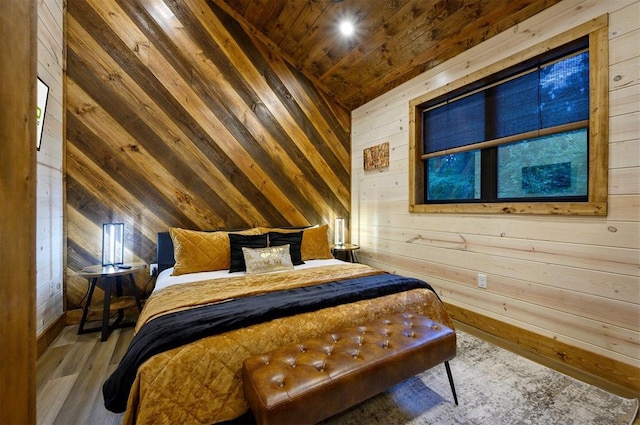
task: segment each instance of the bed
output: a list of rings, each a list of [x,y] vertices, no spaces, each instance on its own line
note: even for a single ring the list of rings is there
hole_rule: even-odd
[[[198,232],[176,229],[158,235],[158,258],[160,273],[153,291],[140,314],[132,342],[118,367],[102,387],[106,408],[116,412],[125,411],[124,424],[211,424],[232,420],[246,414],[248,406],[243,394],[241,377],[242,363],[245,358],[272,350],[280,346],[399,312],[416,312],[453,328],[453,323],[435,292],[423,281],[387,273],[362,264],[347,263],[332,258],[328,244],[326,225],[302,229],[274,229],[256,228],[241,232]]]

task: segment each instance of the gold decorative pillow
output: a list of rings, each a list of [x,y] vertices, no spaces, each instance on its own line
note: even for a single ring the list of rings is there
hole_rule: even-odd
[[[311,227],[301,229],[271,228],[260,227],[258,228],[261,233],[272,231],[284,233],[293,233],[302,230],[303,234],[301,247],[302,259],[303,261],[313,259],[330,259],[334,258],[331,252],[328,239],[328,225],[324,225]]]
[[[225,270],[230,268],[230,243],[228,235],[229,232],[221,231],[216,231],[210,232],[190,230],[178,228],[170,228],[169,230],[174,246],[174,257],[176,261],[174,268],[173,275],[177,275],[207,271]],[[232,233],[247,235],[258,235],[262,233],[258,227]]]
[[[328,225],[326,225],[304,229],[303,234],[301,247],[302,257],[303,261],[314,259],[329,259],[334,258],[331,252],[328,240]]]
[[[252,248],[242,247],[247,275],[294,269],[289,251],[290,251],[289,245],[276,246],[263,248]]]
[[[177,228],[169,228],[174,247],[174,255],[176,262],[174,268],[173,275],[177,275],[207,271],[211,271],[228,269],[230,265],[230,248],[229,237],[226,232],[208,232],[189,230]]]

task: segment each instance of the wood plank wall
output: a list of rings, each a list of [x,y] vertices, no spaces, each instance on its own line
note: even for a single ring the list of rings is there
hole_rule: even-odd
[[[64,194],[63,175],[64,171],[63,110],[63,76],[64,46],[63,27],[64,9],[63,0],[39,0],[38,5],[38,77],[48,85],[49,91],[41,147],[37,154],[37,179],[36,254],[37,332],[38,338],[52,327],[61,326],[57,322],[63,315],[63,278],[64,274],[63,257],[63,232]]]
[[[360,261],[391,271],[422,278],[433,284],[459,320],[589,373],[601,376],[640,393],[640,209],[640,49],[639,2],[635,0],[583,0],[561,2],[520,24],[366,104],[352,113],[352,241],[361,244]],[[609,16],[610,116],[609,147],[609,213],[607,217],[514,216],[458,214],[409,214],[408,209],[408,187],[409,101],[414,98],[604,14]],[[390,142],[390,167],[384,171],[364,172],[362,150],[383,142]],[[479,273],[488,275],[488,289],[478,289],[476,278]]]
[[[0,364],[0,424],[33,424],[36,420],[36,352],[35,293],[36,279],[35,275],[36,181],[36,166],[35,131],[36,127],[37,7],[36,0],[2,0],[0,4],[0,38],[3,44],[0,53],[0,136],[2,143],[0,154],[0,268],[0,339],[3,343]]]
[[[155,262],[155,234],[172,226],[194,229],[207,229],[332,223],[335,217],[348,216],[350,208],[350,114],[335,104],[292,67],[251,36],[216,6],[203,0],[166,1],[158,0],[68,0],[67,26],[66,133],[67,258],[66,281],[68,309],[77,308],[86,290],[86,282],[76,276],[77,269],[100,262],[101,224],[110,221],[126,223],[126,261]],[[138,282],[146,282],[144,274]]]

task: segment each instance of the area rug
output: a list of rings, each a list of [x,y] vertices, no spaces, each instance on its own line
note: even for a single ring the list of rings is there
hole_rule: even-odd
[[[508,425],[519,424],[553,425],[557,424],[604,425],[632,424],[638,409],[638,399],[625,399],[560,373],[458,330],[458,354],[450,363],[460,405],[455,406],[444,366],[440,365],[395,386],[386,392],[375,397],[325,421],[324,425],[399,424],[429,425],[468,424]]]

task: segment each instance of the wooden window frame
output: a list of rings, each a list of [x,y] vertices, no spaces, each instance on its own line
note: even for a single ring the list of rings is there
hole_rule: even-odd
[[[608,180],[608,156],[609,146],[608,123],[609,115],[608,94],[609,90],[608,73],[608,15],[603,15],[564,33],[536,45],[414,99],[409,102],[410,127],[409,166],[409,213],[467,213],[556,215],[607,216]],[[433,99],[494,74],[514,64],[523,62],[547,51],[568,43],[586,35],[589,35],[589,74],[590,88],[588,200],[584,202],[526,202],[458,203],[428,204],[424,203],[424,168],[422,160],[422,105]]]

